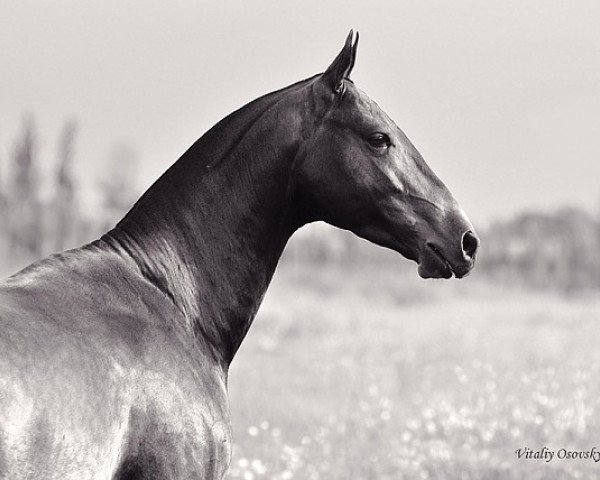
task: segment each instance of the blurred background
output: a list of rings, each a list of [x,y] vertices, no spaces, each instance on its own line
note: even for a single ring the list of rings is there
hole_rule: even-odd
[[[593,478],[600,466],[589,460],[518,460],[516,448],[590,450],[600,436],[600,353],[596,345],[600,330],[600,4],[596,2],[459,1],[343,2],[118,2],[110,0],[93,4],[62,0],[51,2],[0,1],[0,272],[7,275],[48,254],[91,241],[113,226],[150,184],[212,124],[253,98],[324,70],[338,52],[350,28],[360,31],[361,41],[353,79],[399,124],[461,203],[483,238],[478,264],[470,278],[448,281],[420,280],[411,262],[326,225],[311,225],[298,232],[288,246],[257,319],[232,366],[229,382],[235,444],[230,478],[389,479]]]

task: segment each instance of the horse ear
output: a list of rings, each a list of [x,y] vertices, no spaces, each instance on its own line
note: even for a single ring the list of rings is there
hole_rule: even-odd
[[[354,33],[351,29],[346,40],[343,48],[322,76],[324,80],[335,93],[340,93],[343,88],[343,80],[349,77],[355,62],[359,36],[357,31],[355,41],[354,39]]]

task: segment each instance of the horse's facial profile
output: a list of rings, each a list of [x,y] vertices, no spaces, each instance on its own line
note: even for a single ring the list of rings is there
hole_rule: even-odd
[[[473,267],[479,242],[471,224],[447,188],[428,166],[419,153],[400,129],[368,96],[357,88],[348,78],[354,64],[358,39],[354,43],[351,31],[345,46],[325,73],[319,76],[312,89],[313,101],[318,120],[305,144],[299,175],[300,195],[313,217],[351,231],[368,240],[396,251],[419,264],[418,272],[423,277],[464,277]]]

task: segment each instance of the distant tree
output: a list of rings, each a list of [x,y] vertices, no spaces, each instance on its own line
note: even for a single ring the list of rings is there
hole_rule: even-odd
[[[36,180],[33,167],[34,163],[34,156],[36,144],[35,123],[32,115],[27,115],[24,119],[21,133],[14,147],[13,166],[13,174],[12,197],[25,200],[33,197],[35,188]]]
[[[114,145],[110,151],[107,163],[99,184],[104,212],[102,229],[106,230],[112,227],[133,205],[139,195],[139,191],[137,187],[137,180],[138,158],[134,149],[128,143],[119,143]]]
[[[59,142],[58,153],[58,165],[55,182],[56,186],[54,207],[55,205],[56,222],[54,227],[55,247],[58,251],[64,250],[68,245],[74,241],[75,233],[78,223],[78,210],[76,200],[76,194],[75,181],[73,175],[73,147],[78,128],[77,121],[70,120],[65,123]]]
[[[9,228],[11,233],[10,246],[11,254],[18,258],[22,257],[35,258],[40,255],[42,242],[42,215],[41,206],[37,193],[37,180],[35,172],[35,152],[36,142],[35,123],[33,117],[29,115],[25,117],[20,135],[15,144],[12,161],[12,178],[10,188],[9,208],[10,212]]]

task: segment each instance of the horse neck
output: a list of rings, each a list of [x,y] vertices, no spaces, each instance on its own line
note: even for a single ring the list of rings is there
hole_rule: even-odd
[[[270,281],[287,240],[299,224],[293,202],[292,172],[298,147],[299,115],[281,98],[265,97],[264,101],[251,104],[217,125],[188,150],[144,195],[127,215],[105,238],[123,249],[134,259],[144,276],[158,287],[181,311],[185,320],[184,328],[189,330],[220,363],[228,366],[250,326]]]

